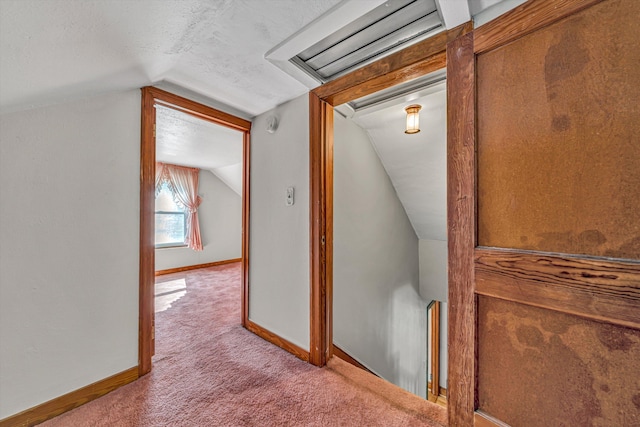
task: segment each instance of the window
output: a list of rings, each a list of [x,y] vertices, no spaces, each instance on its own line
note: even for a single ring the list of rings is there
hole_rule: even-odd
[[[175,202],[173,192],[167,182],[164,182],[160,188],[155,200],[155,248],[166,247],[173,247],[186,246],[185,243],[187,220],[184,209]]]

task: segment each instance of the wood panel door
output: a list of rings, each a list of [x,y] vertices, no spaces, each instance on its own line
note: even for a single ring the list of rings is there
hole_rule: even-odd
[[[448,44],[449,188],[449,397],[450,425],[579,426],[593,425],[640,426],[640,106],[640,2],[636,0],[532,0],[486,25]]]

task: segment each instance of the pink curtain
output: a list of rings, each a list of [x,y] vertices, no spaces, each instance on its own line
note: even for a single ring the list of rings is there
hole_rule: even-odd
[[[198,215],[197,210],[203,199],[198,195],[199,175],[199,170],[200,169],[160,163],[156,163],[156,189],[158,189],[164,179],[168,182],[173,191],[176,202],[184,206],[187,212],[187,235],[184,242],[192,249],[196,251],[202,251],[203,247],[201,239]]]
[[[166,164],[158,162],[156,162],[155,177],[155,193],[157,197],[159,193],[163,182],[168,179]]]

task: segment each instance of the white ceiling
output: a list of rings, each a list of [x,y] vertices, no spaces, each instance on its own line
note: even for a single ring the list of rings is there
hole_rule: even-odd
[[[9,0],[0,1],[0,112],[18,110],[102,92],[137,88],[164,80],[177,84],[244,111],[253,116],[306,92],[307,88],[264,59],[264,55],[268,50],[336,4],[338,0]]]
[[[307,92],[311,82],[295,78],[281,70],[291,52],[297,53],[309,46],[297,46],[301,33],[306,43],[316,43],[329,28],[381,4],[383,0],[0,0],[0,113],[22,110],[112,91],[129,90],[152,84],[167,84],[188,90],[253,117]],[[400,108],[361,117],[362,124],[370,120],[369,132],[419,235],[425,238],[442,238],[443,209],[434,206],[444,206],[441,177],[444,161],[440,138],[443,131],[430,121],[439,116],[444,124],[444,106],[442,96],[426,100],[421,115],[424,130],[406,142],[373,127],[373,123],[394,122],[403,114]],[[158,158],[168,162],[195,166],[211,170],[238,192],[242,155],[216,145],[227,137],[223,130],[192,123],[188,117],[182,123],[168,113],[165,128],[159,130]],[[481,24],[526,0],[436,0],[447,29],[466,21],[472,16]],[[413,181],[427,185],[416,190],[416,196],[409,196]],[[425,159],[420,168],[408,160]],[[264,57],[272,54],[271,62]]]
[[[446,185],[446,92],[444,82],[427,91],[427,96],[408,95],[396,100],[388,102],[381,108],[372,108],[373,112],[357,112],[353,119],[359,125],[366,130],[375,149],[401,201],[419,239],[447,240]],[[418,104],[422,106],[419,114],[421,132],[409,135],[404,133],[406,117],[404,107],[411,104]]]
[[[30,108],[109,91],[132,89],[164,81],[177,85],[233,107],[252,117],[308,91],[307,87],[265,59],[265,54],[335,6],[341,10],[374,7],[382,0],[233,0],[0,0],[0,113]],[[501,0],[437,0],[448,27],[464,21]],[[326,24],[308,27],[316,33],[322,32]],[[502,4],[518,4],[525,0],[502,0]]]
[[[239,195],[242,190],[243,133],[193,116],[173,109],[161,106],[156,106],[156,160],[162,162],[206,169],[212,172]]]

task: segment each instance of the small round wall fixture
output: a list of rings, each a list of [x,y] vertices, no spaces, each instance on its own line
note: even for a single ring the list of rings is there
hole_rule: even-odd
[[[407,114],[406,123],[406,127],[405,134],[414,134],[420,132],[419,125],[419,112],[422,106],[417,104],[406,106],[405,110]]]
[[[273,134],[277,130],[279,123],[278,118],[275,116],[270,116],[267,120],[267,132]]]

